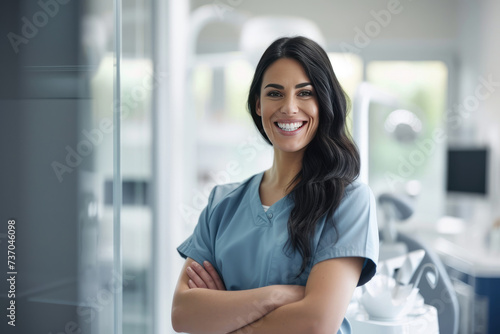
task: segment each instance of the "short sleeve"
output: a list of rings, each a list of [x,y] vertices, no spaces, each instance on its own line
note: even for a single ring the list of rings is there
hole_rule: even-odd
[[[360,286],[368,282],[375,274],[378,260],[379,248],[379,239],[377,223],[376,204],[373,193],[367,185],[359,182],[355,182],[347,187],[343,198],[333,217],[333,225],[331,219],[326,219],[324,225],[320,226],[318,245],[313,261],[312,265],[328,259],[343,257],[361,257],[365,259],[363,267],[358,284]]]
[[[199,220],[191,236],[186,239],[177,249],[180,255],[184,258],[189,257],[201,264],[206,260],[213,264],[215,263],[214,258],[214,243],[215,233],[214,228],[210,226],[210,215],[215,191],[215,187],[211,192],[209,198],[208,203],[200,215]]]

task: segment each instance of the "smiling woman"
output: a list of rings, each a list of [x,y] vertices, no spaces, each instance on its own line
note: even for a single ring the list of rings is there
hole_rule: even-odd
[[[309,79],[299,62],[293,59],[284,58],[278,60],[270,66],[264,75],[262,85],[264,87],[256,103],[256,114],[261,117],[263,127],[270,141],[276,149],[290,152],[303,150],[315,135],[318,123],[318,102]]]
[[[356,148],[346,131],[347,100],[336,78],[327,55],[317,43],[302,37],[278,39],[266,50],[257,66],[248,97],[248,107],[257,128],[274,150],[273,164],[270,168],[242,182],[216,186],[212,191],[208,202],[193,233],[177,250],[186,260],[175,291],[172,310],[172,323],[175,330],[190,333],[244,333],[249,326],[254,333],[350,333],[350,326],[344,315],[355,287],[366,283],[374,275],[378,256],[378,235],[373,194],[367,186],[355,180],[359,172],[359,158]]]

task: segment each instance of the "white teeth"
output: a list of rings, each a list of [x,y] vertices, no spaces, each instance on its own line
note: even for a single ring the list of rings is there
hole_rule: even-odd
[[[285,131],[294,131],[301,127],[303,124],[303,122],[285,123],[281,123],[279,122],[277,123],[280,128]]]

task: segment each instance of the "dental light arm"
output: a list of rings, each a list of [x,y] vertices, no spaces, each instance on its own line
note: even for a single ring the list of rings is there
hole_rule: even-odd
[[[385,221],[382,232],[383,240],[380,251],[380,258],[381,260],[400,255],[407,254],[407,248],[405,244],[396,242],[397,238],[397,231],[395,225],[395,220],[402,221],[411,217],[414,211],[413,205],[411,201],[403,195],[398,195],[390,193],[383,193],[378,198],[379,205],[383,212]]]

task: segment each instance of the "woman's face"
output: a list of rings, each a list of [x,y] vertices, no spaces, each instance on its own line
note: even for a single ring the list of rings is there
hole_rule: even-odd
[[[316,94],[311,82],[300,63],[294,59],[283,58],[276,61],[268,67],[263,77],[260,96],[257,100],[256,111],[262,119],[263,127],[274,148],[286,152],[296,152],[304,150],[316,134],[319,120],[319,109]]]

